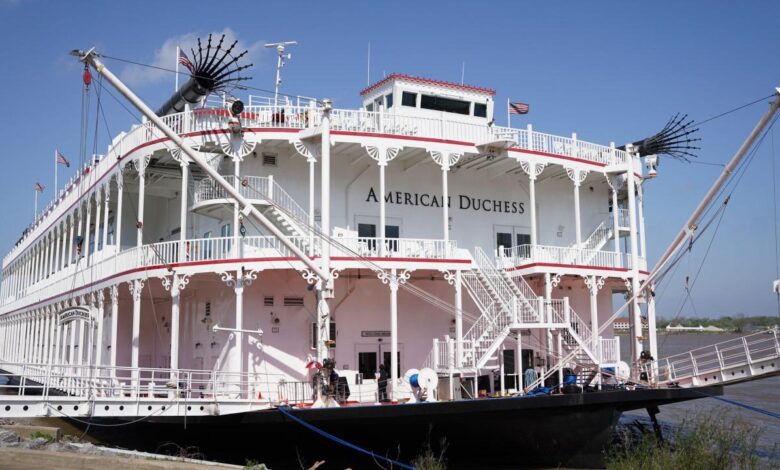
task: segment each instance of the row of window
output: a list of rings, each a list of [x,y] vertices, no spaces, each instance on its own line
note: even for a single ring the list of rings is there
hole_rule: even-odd
[[[419,108],[465,115],[472,115],[476,117],[487,117],[487,104],[474,102],[472,107],[472,102],[423,94],[421,94],[420,99]],[[401,104],[402,106],[418,108],[418,93],[403,91]],[[393,94],[392,93],[379,98],[372,104],[367,105],[367,111],[373,111],[379,108],[384,97],[384,104],[387,109],[392,108],[393,104]]]

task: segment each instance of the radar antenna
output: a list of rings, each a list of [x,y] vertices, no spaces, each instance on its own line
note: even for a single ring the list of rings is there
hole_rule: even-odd
[[[280,87],[282,82],[281,77],[281,71],[285,63],[285,50],[287,46],[297,45],[297,41],[285,41],[287,42],[272,43],[268,43],[264,45],[267,48],[275,48],[277,52],[278,56],[276,72],[276,76],[274,100],[274,106],[278,106],[278,96]],[[289,52],[286,56],[287,61],[291,59],[291,55]]]

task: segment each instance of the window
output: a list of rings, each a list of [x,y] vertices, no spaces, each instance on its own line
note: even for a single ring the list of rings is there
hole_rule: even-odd
[[[505,253],[512,245],[512,234],[504,232],[496,232],[496,237],[497,247],[500,251],[503,247]]]
[[[487,117],[487,104],[479,103],[474,103],[474,111],[473,115],[476,117]]]
[[[372,238],[376,237],[376,225],[372,224],[358,223],[358,238]]]
[[[530,245],[531,241],[531,239],[530,234],[522,233],[516,233],[516,242],[517,240],[516,246],[525,245]]]
[[[334,321],[329,321],[329,336],[330,340],[328,346],[331,348],[335,348],[336,344],[336,326]],[[311,343],[311,348],[316,348],[317,340],[317,323],[313,321],[311,332],[312,330]]]
[[[368,104],[366,105],[366,109],[368,112],[372,112],[374,110],[373,103],[372,104]]]
[[[211,250],[212,245],[208,239],[212,236],[212,231],[208,231],[204,233],[203,238],[206,239],[202,241],[201,248],[201,253],[202,259],[211,259],[212,255],[212,248]]]
[[[221,237],[228,237],[232,236],[232,229],[231,224],[228,223],[221,226],[220,233],[221,231]]]
[[[470,102],[428,95],[422,95],[421,104],[421,108],[441,111],[466,115],[470,115]]]
[[[393,105],[393,95],[392,93],[385,96],[386,107],[390,109]]]
[[[403,92],[402,95],[402,105],[405,106],[412,107],[416,107],[417,105],[417,94],[415,93],[407,92]]]
[[[376,240],[372,240],[377,237],[377,226],[374,224],[358,223],[358,238],[372,238],[366,242],[370,250],[376,250]],[[389,251],[398,251],[398,242],[395,240],[390,240],[400,238],[400,227],[395,225],[385,225],[385,237],[387,239],[387,246]]]

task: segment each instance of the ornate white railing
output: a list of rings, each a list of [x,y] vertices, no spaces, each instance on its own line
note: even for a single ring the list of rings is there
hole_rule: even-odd
[[[398,239],[385,239],[384,257],[399,258],[444,259],[452,257],[458,247],[455,240],[419,239],[400,238]],[[381,239],[373,237],[357,237],[355,238],[337,238],[338,245],[334,247],[333,256],[366,257],[380,257],[380,251]]]
[[[580,249],[573,247],[567,247],[547,245],[521,245],[503,250],[506,257],[502,260],[503,266],[518,266],[531,263],[545,263],[578,266],[586,266],[621,269],[630,269],[632,257],[628,254],[611,251]],[[643,270],[646,265],[645,258],[639,257],[639,268]]]
[[[614,364],[620,361],[620,337],[617,336],[613,338],[599,338],[599,355],[601,364]]]

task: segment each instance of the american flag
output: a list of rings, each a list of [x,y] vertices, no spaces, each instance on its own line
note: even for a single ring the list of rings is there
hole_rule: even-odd
[[[192,73],[194,72],[194,66],[186,54],[182,49],[179,49],[178,62],[180,64],[184,66]]]
[[[529,105],[525,103],[515,102],[509,102],[509,114],[527,114],[529,111]]]
[[[66,165],[69,169],[70,165],[70,164],[68,160],[58,151],[56,151],[56,163]]]
[[[35,186],[35,190],[38,192],[43,192],[45,188],[46,187],[42,184],[38,182],[36,182]]]

